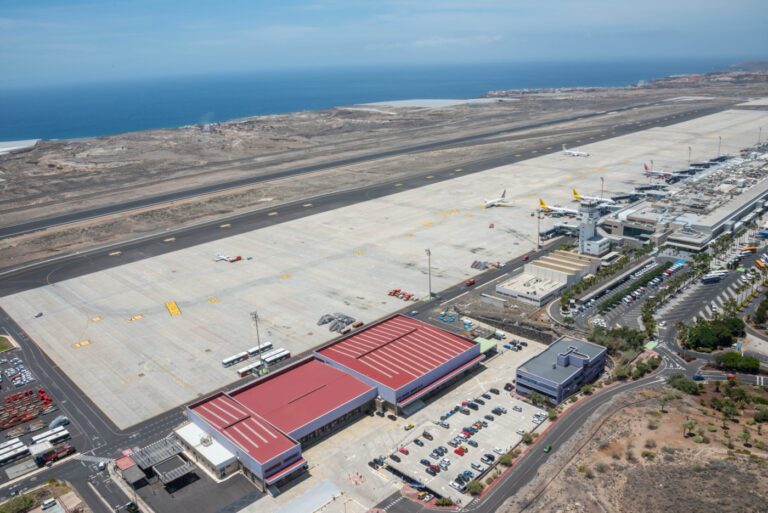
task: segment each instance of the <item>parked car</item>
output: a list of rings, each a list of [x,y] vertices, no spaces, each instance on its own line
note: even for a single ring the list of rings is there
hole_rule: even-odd
[[[492,388],[488,390],[493,394],[498,395],[500,394],[500,391],[496,388]]]
[[[426,473],[432,476],[436,476],[437,474],[436,470],[435,472],[431,467],[426,467],[425,470]]]
[[[403,447],[401,447],[400,449],[399,447],[399,452],[405,455],[409,455],[409,450],[407,448]]]
[[[478,443],[474,440],[468,440],[467,443],[469,445],[476,448],[477,446],[478,448]]]
[[[465,454],[464,450],[460,447],[456,447],[458,448],[454,449],[454,453],[460,456],[462,456]]]
[[[429,432],[425,431],[422,434],[422,436],[426,439],[430,441],[433,441],[434,438],[433,437]]]
[[[391,456],[390,454],[390,459],[391,459],[396,462],[401,462],[401,458],[396,454],[392,454]]]
[[[508,391],[512,391],[514,388],[514,387],[511,383],[506,383],[504,386],[504,390],[510,392]]]
[[[423,447],[424,445],[424,443],[418,438],[417,438],[413,440],[413,442],[414,444],[420,447]]]
[[[419,463],[425,466],[430,466],[431,464],[428,459],[422,458]]]
[[[484,418],[490,421],[494,421],[495,419],[492,415],[488,414],[484,416]]]

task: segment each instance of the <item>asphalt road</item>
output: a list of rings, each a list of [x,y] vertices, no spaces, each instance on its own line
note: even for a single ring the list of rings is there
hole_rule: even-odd
[[[396,156],[479,144],[487,138],[489,143],[504,141],[504,136],[509,137],[520,132],[575,121],[605,116],[605,110],[542,122],[535,122],[513,129],[496,130],[485,133],[368,154],[315,165],[301,166],[280,171],[195,187],[104,206],[76,211],[8,226],[0,227],[0,238],[5,238],[65,224],[189,198],[288,177],[294,177],[323,170]],[[660,116],[657,120],[643,122],[639,125],[630,123],[612,130],[608,129],[600,136],[595,137],[595,141],[657,126],[668,125],[721,111],[724,106],[697,109],[672,117]],[[465,173],[471,173],[529,158],[533,155],[547,153],[547,144],[532,152],[518,153],[513,149],[506,155],[488,160],[480,160],[464,167]],[[253,158],[234,160],[238,165],[234,169],[254,171]],[[622,112],[642,107],[657,105],[664,102],[647,102],[613,110],[610,112]],[[561,144],[577,145],[581,143],[580,135],[563,138],[555,147],[559,149]],[[595,130],[595,127],[586,127],[577,131]]]

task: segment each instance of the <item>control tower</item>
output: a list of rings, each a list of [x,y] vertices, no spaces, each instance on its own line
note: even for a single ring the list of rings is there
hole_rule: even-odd
[[[600,256],[606,253],[610,250],[610,241],[597,234],[597,226],[601,213],[600,203],[596,201],[586,200],[580,201],[578,217],[579,223],[579,253],[596,256]]]

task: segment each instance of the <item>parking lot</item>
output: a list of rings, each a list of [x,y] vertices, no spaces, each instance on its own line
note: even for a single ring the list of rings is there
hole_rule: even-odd
[[[17,349],[11,349],[0,354],[0,430],[2,434],[0,441],[0,482],[20,476],[38,467],[29,451],[29,447],[34,444],[33,438],[49,431],[50,423],[61,414],[54,399],[37,379],[22,358],[21,352]],[[44,455],[39,456],[46,461],[54,461],[73,452],[66,444],[71,441],[73,426],[67,425],[64,433],[57,434],[55,439],[51,439],[52,449]],[[68,419],[63,422],[68,425]]]
[[[469,502],[463,493],[469,480],[484,478],[498,462],[499,457],[514,448],[520,442],[523,433],[532,431],[544,422],[532,420],[535,413],[546,415],[543,410],[514,398],[502,388],[489,387],[488,391],[475,397],[469,397],[441,416],[454,412],[444,420],[448,428],[434,424],[421,430],[413,429],[413,436],[405,442],[400,450],[389,457],[386,463],[398,472],[417,482],[425,485],[427,489],[440,495],[450,497],[456,502]],[[478,409],[468,408],[469,404],[475,404]],[[494,394],[491,389],[500,393]]]

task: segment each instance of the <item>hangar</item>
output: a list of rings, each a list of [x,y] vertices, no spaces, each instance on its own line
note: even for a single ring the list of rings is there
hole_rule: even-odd
[[[376,390],[367,384],[310,356],[263,378],[228,392],[221,392],[187,407],[186,413],[190,421],[206,433],[238,459],[244,475],[264,491],[271,487],[273,493],[306,468],[306,462],[302,457],[302,446],[324,436],[371,410]],[[184,445],[210,468],[214,462],[207,462],[206,454],[190,444]],[[179,429],[176,436],[182,436]]]
[[[193,431],[189,424],[175,431],[185,450],[220,479],[232,472],[231,461],[237,459],[240,471],[261,490],[275,494],[308,467],[302,455],[302,449],[377,408],[381,411],[386,404],[398,411],[439,389],[475,366],[483,359],[478,344],[425,323],[400,315],[396,315],[320,348],[315,354],[228,392],[221,392],[187,406],[187,418],[199,429],[192,437],[188,432]],[[203,443],[207,434],[211,439]]]
[[[381,402],[380,407],[386,405],[396,411],[400,410],[438,390],[476,365],[484,358],[479,345],[471,341],[420,321],[401,315],[395,315],[329,344],[316,351],[317,357],[335,367],[343,370],[376,388]]]

